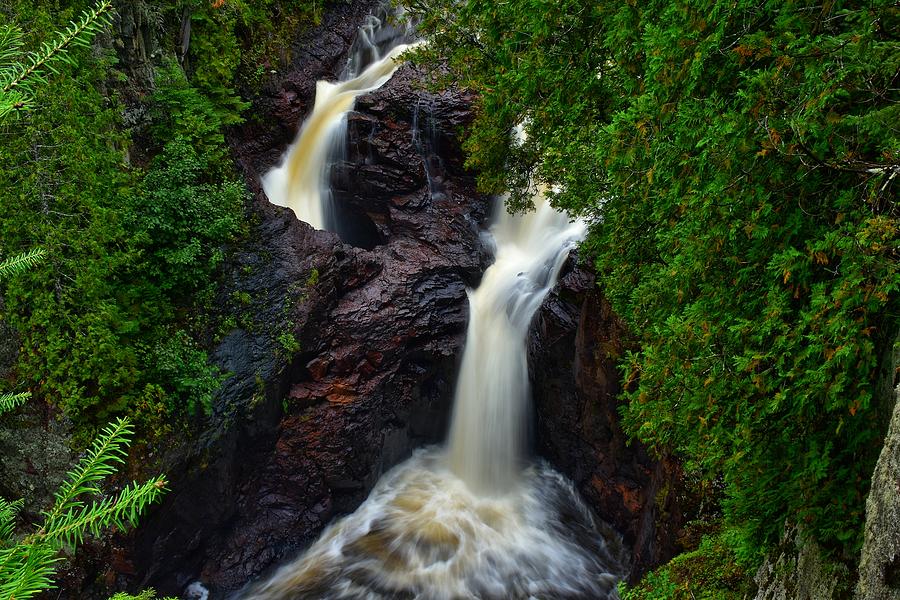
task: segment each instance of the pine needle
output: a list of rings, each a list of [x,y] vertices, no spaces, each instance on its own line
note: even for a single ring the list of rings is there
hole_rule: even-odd
[[[1,414],[11,411],[24,403],[30,396],[30,392],[23,392],[21,393],[6,393],[0,394],[0,414]]]

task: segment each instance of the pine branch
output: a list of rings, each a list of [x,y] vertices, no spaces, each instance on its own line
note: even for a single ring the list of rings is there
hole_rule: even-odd
[[[61,63],[73,64],[67,52],[74,46],[88,46],[95,34],[111,23],[112,0],[102,0],[93,9],[84,11],[78,21],[70,22],[70,26],[58,35],[54,41],[43,43],[38,51],[28,52],[23,61],[18,60],[22,46],[21,33],[17,28],[5,26],[0,31],[0,120],[12,112],[26,110],[31,106],[37,84],[47,84],[46,73],[58,73],[56,66]]]
[[[19,57],[23,46],[23,40],[21,30],[10,25],[2,25],[0,28],[0,65],[5,65],[12,62]]]
[[[15,528],[15,519],[25,502],[22,499],[12,502],[7,501],[0,496],[0,547],[7,545],[10,541]]]
[[[106,427],[74,469],[67,474],[67,478],[61,485],[55,496],[56,500],[50,511],[45,513],[45,530],[54,528],[71,513],[82,509],[84,503],[80,496],[90,494],[100,494],[97,482],[116,472],[116,465],[123,463],[133,429],[127,418],[121,418]]]
[[[8,258],[0,262],[0,280],[20,273],[38,264],[46,255],[46,251],[40,248],[36,248],[27,252]]]
[[[141,514],[167,490],[164,477],[156,477],[142,484],[134,483],[127,486],[116,495],[87,503],[83,497],[100,494],[99,481],[114,473],[117,465],[123,463],[133,429],[127,419],[122,418],[107,426],[75,468],[70,472],[56,494],[56,500],[51,510],[44,513],[44,523],[39,531],[6,548],[12,535],[14,518],[21,505],[21,501],[11,503],[0,499],[0,600],[24,600],[52,587],[57,562],[61,560],[59,551],[62,546],[75,547],[89,534],[98,535],[107,527],[125,528],[136,525]]]
[[[34,538],[47,540],[51,543],[72,546],[81,542],[86,533],[98,535],[102,528],[113,526],[123,529],[128,525],[135,525],[139,516],[147,506],[157,500],[165,490],[166,480],[160,476],[140,485],[135,483],[125,487],[116,498],[108,498],[87,505],[82,498],[87,495],[100,495],[98,482],[116,472],[117,465],[123,463],[133,429],[127,419],[121,418],[106,428],[85,456],[69,474],[57,493],[54,507],[46,513],[44,525]]]
[[[82,542],[85,535],[89,533],[97,537],[106,527],[115,527],[122,530],[135,525],[144,509],[159,498],[165,490],[166,480],[160,476],[142,484],[133,483],[127,486],[115,498],[107,498],[82,507],[79,511],[66,513],[54,522],[48,522],[39,535],[52,544],[74,547]]]
[[[55,571],[55,564],[61,560],[55,549],[46,544],[20,544],[7,549],[0,550],[0,600],[26,600],[53,586],[52,577]]]
[[[20,393],[6,393],[0,394],[0,414],[8,412],[23,404],[30,396],[30,392],[24,392]]]

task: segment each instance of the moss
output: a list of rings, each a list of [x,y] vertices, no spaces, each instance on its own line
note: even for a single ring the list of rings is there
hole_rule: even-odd
[[[729,534],[720,530],[715,533],[702,536],[699,546],[695,549],[678,555],[665,565],[647,575],[633,587],[624,585],[620,587],[622,600],[741,600],[749,596],[750,588],[748,573],[739,563],[733,550]]]

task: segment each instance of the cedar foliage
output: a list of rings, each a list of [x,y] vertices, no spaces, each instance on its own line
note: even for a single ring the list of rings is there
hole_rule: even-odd
[[[625,382],[622,411],[626,431],[660,453],[674,452],[702,479],[723,481],[725,518],[743,534],[734,547],[749,562],[778,538],[786,521],[803,524],[837,556],[853,557],[861,544],[864,501],[886,421],[874,395],[880,358],[893,342],[898,326],[900,215],[895,195],[900,172],[900,105],[896,100],[900,15],[894,3],[709,1],[583,3],[572,0],[482,1],[410,0],[405,3],[433,41],[418,57],[449,68],[435,72],[479,92],[478,116],[467,137],[468,163],[479,170],[484,191],[511,190],[513,207],[526,205],[530,180],[556,186],[555,204],[594,222],[584,248],[595,261],[602,290],[629,325],[638,343],[621,361]],[[511,144],[511,129],[522,121],[529,135],[524,146]]]

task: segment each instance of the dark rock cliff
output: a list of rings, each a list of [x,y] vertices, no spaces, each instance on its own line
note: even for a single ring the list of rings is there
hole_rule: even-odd
[[[617,529],[631,552],[630,581],[637,580],[643,573],[672,557],[677,551],[677,538],[684,521],[678,494],[680,473],[677,463],[652,459],[639,443],[629,444],[619,424],[617,397],[621,383],[615,360],[622,354],[627,335],[626,329],[596,286],[594,273],[570,260],[558,285],[549,295],[537,317],[531,341],[530,358],[533,395],[537,413],[536,437],[538,453],[573,480],[577,488],[598,515]]]

